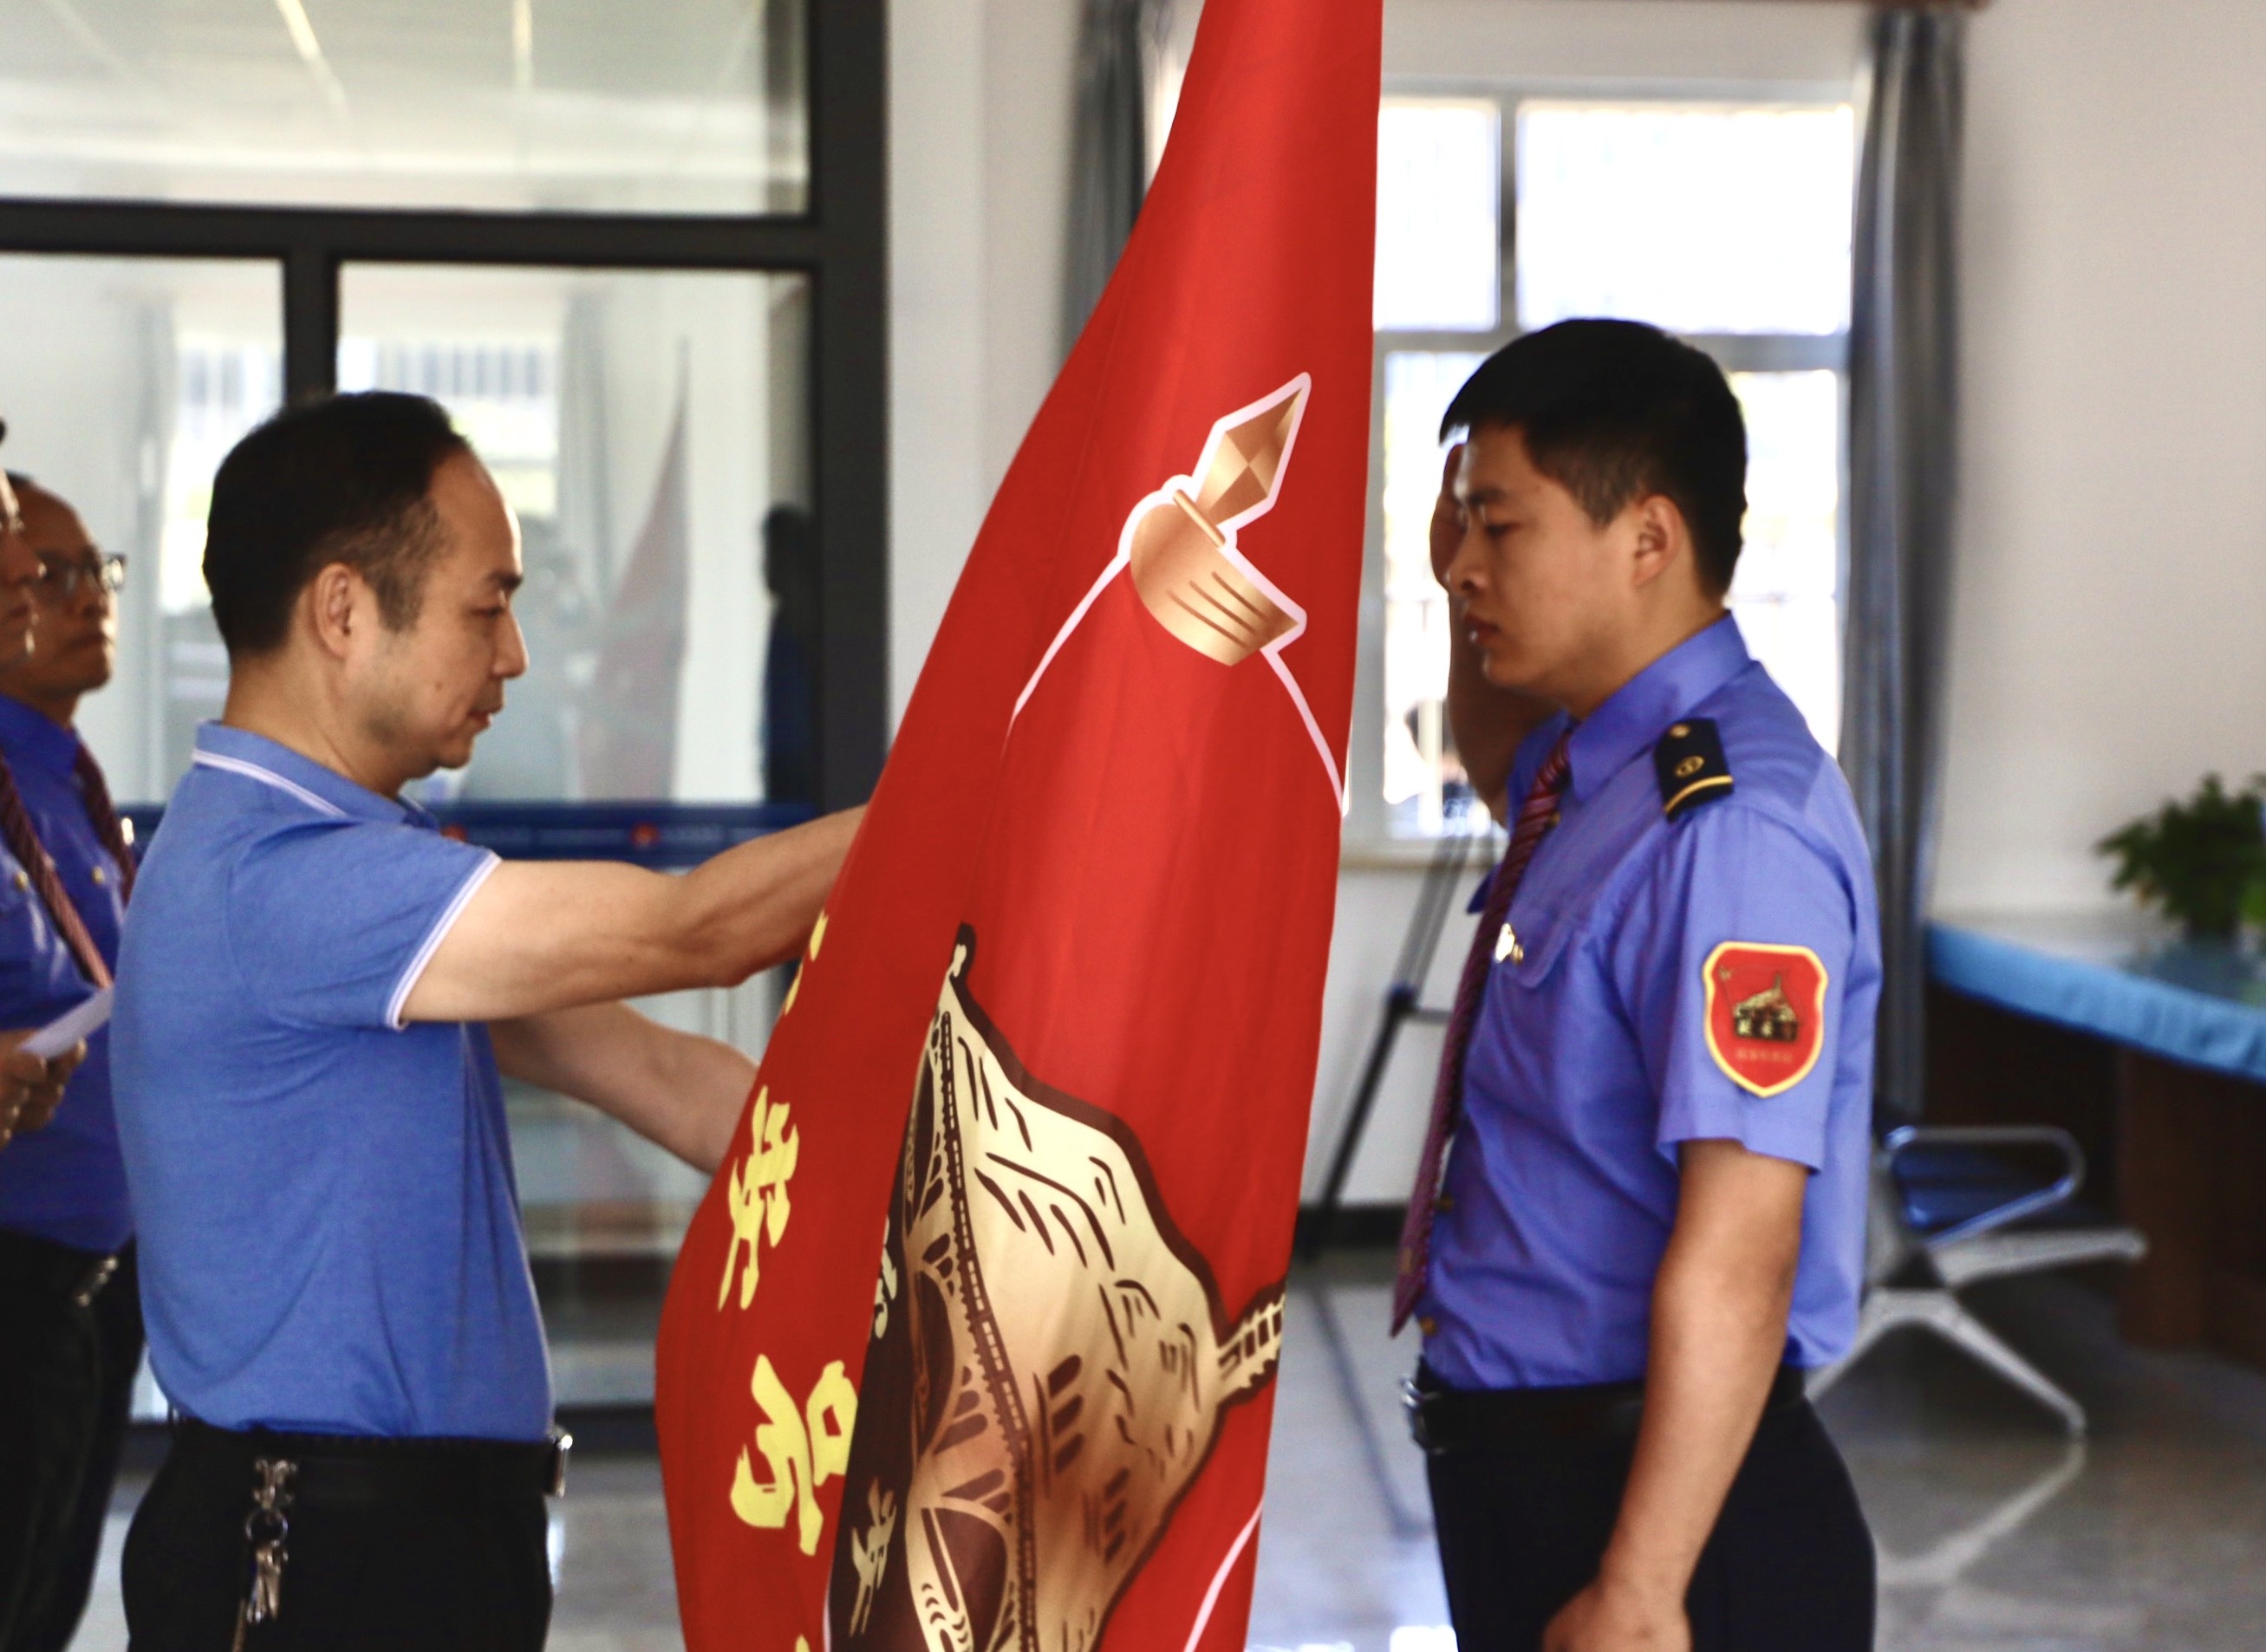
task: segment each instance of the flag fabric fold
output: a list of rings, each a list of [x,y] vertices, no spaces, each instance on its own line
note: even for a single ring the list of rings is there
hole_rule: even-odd
[[[684,1632],[693,1650],[959,1652],[1241,1647],[1334,901],[1365,509],[1380,0],[1209,0],[1167,152],[1118,270],[1009,471],[962,574],[863,829],[787,1001],[733,1151],[688,1234],[663,1318],[656,1405]]]

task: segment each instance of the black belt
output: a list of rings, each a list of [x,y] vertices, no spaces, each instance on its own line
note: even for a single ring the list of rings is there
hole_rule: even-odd
[[[89,1306],[117,1272],[125,1252],[107,1254],[80,1250],[15,1232],[0,1231],[0,1277],[50,1295],[67,1297],[82,1309]]]
[[[1416,1379],[1403,1384],[1404,1402],[1413,1438],[1428,1453],[1486,1447],[1521,1447],[1552,1442],[1570,1443],[1634,1439],[1641,1419],[1644,1385],[1641,1382],[1524,1389],[1461,1390],[1444,1386],[1428,1367],[1420,1365]],[[1781,1366],[1774,1376],[1764,1414],[1787,1410],[1804,1400],[1806,1374],[1794,1366]]]
[[[387,1507],[441,1509],[563,1495],[572,1436],[559,1431],[545,1442],[526,1443],[464,1439],[398,1438],[223,1429],[183,1415],[173,1423],[173,1449],[193,1466],[225,1472],[241,1469],[247,1492],[270,1466],[288,1464],[289,1500],[298,1507]]]

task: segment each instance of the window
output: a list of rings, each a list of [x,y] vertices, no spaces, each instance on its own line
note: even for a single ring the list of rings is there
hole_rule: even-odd
[[[1751,452],[1746,540],[1731,605],[1748,643],[1831,750],[1838,741],[1843,412],[1855,127],[1851,107],[1502,98],[1386,100],[1382,129],[1378,282],[1382,736],[1373,816],[1379,836],[1436,833],[1462,782],[1442,706],[1450,645],[1447,603],[1429,571],[1429,524],[1444,456],[1436,434],[1444,410],[1469,372],[1507,338],[1572,317],[1607,315],[1651,320],[1709,351],[1725,369],[1746,416]],[[1498,180],[1514,179],[1508,212]]]
[[[526,269],[355,264],[343,270],[338,374],[340,388],[399,388],[440,399],[481,453],[520,519],[527,581],[516,605],[530,654],[528,673],[507,687],[507,713],[482,739],[468,768],[427,783],[428,800],[596,800],[628,798],[742,804],[769,797],[808,803],[810,682],[786,683],[778,644],[808,666],[804,569],[785,565],[810,545],[805,457],[808,279],[796,274]]]
[[[810,194],[804,0],[647,0],[632,10],[592,0],[391,0],[381,6],[310,0],[0,0],[0,194],[304,204],[639,212],[801,212]]]
[[[530,576],[518,603],[536,657],[471,766],[429,786],[428,800],[520,817],[579,809],[549,839],[647,842],[605,798],[699,804],[714,831],[755,830],[758,798],[840,805],[868,793],[886,749],[886,515],[883,72],[888,41],[881,0],[651,0],[633,12],[586,0],[398,0],[360,11],[334,0],[0,0],[0,401],[9,465],[43,476],[81,508],[101,544],[129,553],[117,679],[87,704],[82,724],[126,807],[162,800],[186,765],[196,722],[221,707],[227,670],[201,577],[212,472],[236,440],[284,400],[337,387],[397,387],[435,395],[482,451],[521,515]],[[515,1083],[508,1093],[522,1206],[568,1404],[649,1399],[650,1357],[578,1348],[577,1279],[662,1280],[705,1180],[592,1111]],[[661,1018],[756,1049],[766,1035],[777,981],[654,1002]],[[768,647],[790,604],[800,627],[785,671]],[[595,1312],[602,1339],[636,1319]],[[594,1259],[647,1268],[579,1272]]]

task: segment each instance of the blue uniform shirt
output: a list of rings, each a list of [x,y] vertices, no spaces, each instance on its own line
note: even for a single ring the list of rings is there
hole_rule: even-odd
[[[0,1157],[0,1229],[88,1252],[114,1253],[133,1232],[112,1103],[107,1032],[97,1031],[55,1117],[44,1129],[18,1136]],[[123,913],[121,870],[97,835],[84,806],[75,767],[81,747],[78,736],[18,700],[0,695],[0,745],[30,819],[99,950],[114,969]],[[0,846],[0,1028],[39,1027],[88,998],[94,990],[17,860]]]
[[[155,1375],[176,1407],[212,1425],[376,1436],[540,1440],[552,1422],[547,1359],[516,1210],[499,1076],[483,1026],[401,1022],[403,1002],[450,925],[496,863],[493,854],[442,837],[428,816],[252,734],[208,723],[143,866],[125,935],[113,1034],[119,1124],[139,1234],[143,1302]]]
[[[1724,1138],[1810,1169],[1786,1356],[1805,1368],[1831,1362],[1853,1341],[1861,1287],[1879,945],[1870,859],[1843,776],[1726,618],[1648,666],[1574,730],[1560,823],[1541,843],[1509,912],[1519,953],[1493,964],[1466,1057],[1463,1096],[1420,1307],[1428,1363],[1450,1386],[1503,1388],[1619,1382],[1644,1375],[1653,1284],[1678,1210],[1679,1143]],[[1724,943],[1808,948],[1828,981],[1818,1060],[1797,1084],[1767,1098],[1736,1079],[1709,1049],[1706,968]],[[1735,788],[1668,820],[1651,753],[1683,718],[1714,719]],[[1514,808],[1568,722],[1562,714],[1535,731],[1522,749],[1509,783]]]

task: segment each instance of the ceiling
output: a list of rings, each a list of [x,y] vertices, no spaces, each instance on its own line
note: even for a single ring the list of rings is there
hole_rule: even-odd
[[[800,104],[801,0],[0,0],[0,191],[35,194],[508,207],[774,210],[799,205],[807,150]]]

